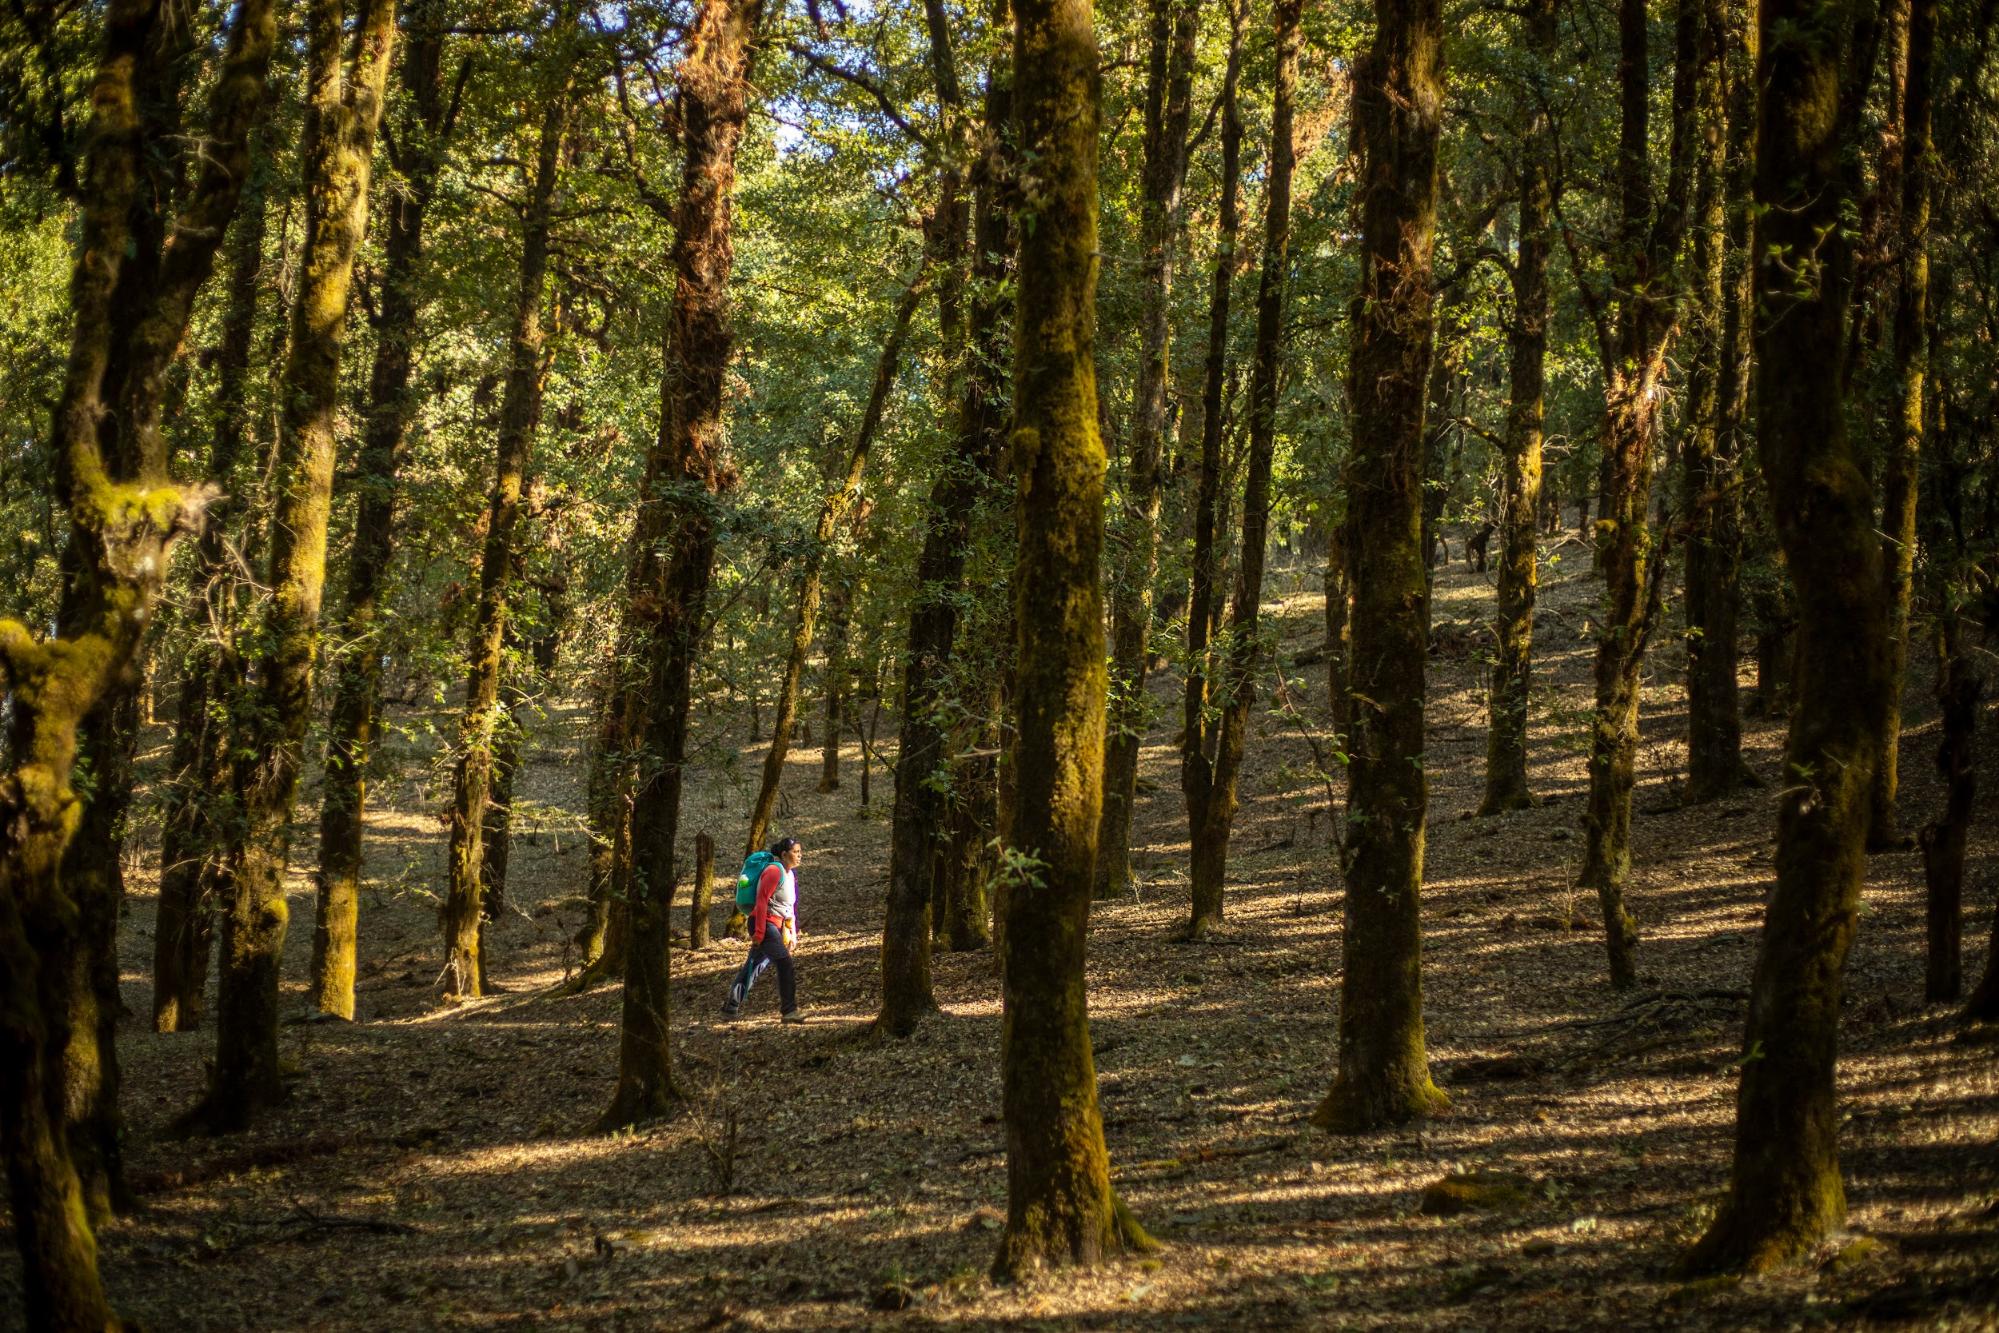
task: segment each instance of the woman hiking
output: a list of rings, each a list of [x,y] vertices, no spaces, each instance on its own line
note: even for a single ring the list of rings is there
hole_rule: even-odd
[[[802,859],[802,846],[796,838],[784,837],[774,842],[754,887],[754,905],[749,918],[751,951],[735,977],[721,1011],[726,1018],[739,1017],[755,979],[766,965],[774,967],[778,975],[782,1022],[792,1025],[805,1022],[797,1007],[795,969],[790,951],[797,937],[797,904],[796,869]]]

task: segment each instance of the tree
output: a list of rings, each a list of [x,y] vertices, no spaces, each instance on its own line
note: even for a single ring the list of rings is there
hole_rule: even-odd
[[[1084,956],[1101,801],[1105,682],[1100,568],[1105,458],[1098,430],[1094,365],[1099,79],[1089,0],[1024,0],[1015,6],[1015,123],[1023,162],[1022,203],[1035,219],[1020,238],[1012,459],[1017,491],[1015,793],[1006,839],[1011,874],[1002,898],[1004,967],[1001,1057],[1008,1166],[1008,1216],[993,1271],[1009,1279],[1044,1265],[1092,1265],[1124,1249],[1152,1245],[1111,1187],[1087,1019]]]
[[[1604,604],[1596,627],[1595,698],[1581,883],[1598,891],[1614,989],[1636,985],[1636,928],[1625,907],[1623,890],[1630,871],[1630,824],[1638,734],[1640,667],[1656,617],[1664,565],[1647,517],[1665,359],[1677,322],[1676,265],[1688,194],[1697,0],[1678,0],[1668,168],[1663,193],[1654,188],[1650,126],[1649,8],[1645,0],[1619,0],[1621,122],[1616,174],[1618,205],[1607,294],[1590,296],[1605,383],[1601,508],[1597,523],[1597,556],[1605,578]]]
[[[89,1203],[109,1193],[116,1164],[99,1135],[117,1132],[115,1064],[92,1096],[91,1118],[75,1124],[74,1041],[90,1042],[101,1060],[116,1062],[99,1025],[116,1017],[99,1006],[78,1032],[79,1001],[103,1005],[72,889],[63,882],[68,846],[87,813],[72,783],[81,727],[116,715],[136,684],[129,672],[159,593],[171,541],[200,523],[212,490],[172,484],[163,432],[164,378],[249,175],[248,149],[275,38],[275,12],[260,0],[244,0],[235,13],[210,103],[207,154],[169,229],[146,173],[173,149],[154,116],[181,33],[151,0],[118,0],[105,13],[104,43],[91,89],[92,115],[83,143],[82,220],[72,279],[69,357],[52,424],[59,497],[71,520],[70,579],[54,636],[43,640],[18,620],[0,620],[0,675],[8,705],[7,767],[0,775],[0,1149],[5,1153],[14,1226],[25,1267],[25,1306],[31,1325],[56,1329],[118,1328],[98,1275]],[[85,1145],[90,1182],[79,1178],[73,1144]]]
[[[397,486],[413,404],[410,383],[415,366],[422,298],[419,283],[426,220],[471,63],[462,64],[448,101],[444,83],[442,15],[420,2],[409,11],[410,38],[401,65],[412,111],[399,137],[401,189],[387,205],[388,225],[364,438],[357,466],[359,495],[337,655],[332,665],[335,686],[325,758],[311,974],[311,1001],[316,1011],[349,1019],[354,1016],[355,959],[368,767],[379,721],[382,653],[377,620],[393,550]]]
[[[1733,1166],[1727,1198],[1687,1261],[1694,1271],[1765,1270],[1798,1257],[1844,1221],[1845,1201],[1837,1157],[1836,1051],[1844,965],[1858,916],[1874,773],[1883,741],[1878,709],[1891,681],[1882,543],[1875,530],[1873,492],[1846,427],[1845,343],[1853,274],[1851,242],[1839,222],[1859,194],[1853,177],[1864,96],[1874,66],[1879,12],[1870,0],[1761,0],[1758,83],[1762,90],[1755,189],[1756,352],[1758,365],[1786,369],[1756,377],[1757,443],[1775,529],[1794,582],[1800,611],[1796,683],[1777,824],[1776,878],[1755,963],[1738,1098]]]
[[[1192,850],[1189,938],[1199,938],[1222,920],[1228,842],[1237,805],[1237,784],[1262,646],[1259,627],[1280,372],[1283,353],[1283,311],[1289,259],[1291,183],[1296,161],[1293,126],[1303,0],[1277,0],[1274,12],[1277,54],[1274,78],[1265,227],[1250,394],[1249,445],[1242,504],[1241,553],[1236,570],[1220,692],[1211,703],[1220,713],[1197,762],[1183,750],[1182,787],[1187,793]]]
[[[1421,1010],[1419,907],[1428,795],[1423,760],[1428,627],[1427,568],[1422,543],[1425,396],[1432,350],[1431,274],[1443,97],[1442,9],[1439,0],[1377,0],[1375,40],[1357,74],[1354,105],[1361,151],[1362,284],[1356,301],[1351,369],[1354,431],[1347,483],[1352,618],[1349,798],[1338,1077],[1312,1118],[1321,1128],[1357,1132],[1431,1113],[1447,1104],[1429,1077]]]
[[[1688,724],[1688,767],[1684,798],[1688,804],[1704,802],[1758,780],[1742,758],[1738,694],[1742,468],[1748,375],[1746,338],[1750,173],[1753,167],[1754,89],[1747,67],[1748,23],[1743,5],[1709,0],[1700,12],[1696,119],[1699,138],[1690,269],[1690,358],[1682,473],[1682,510],[1687,532],[1685,570]]]
[[[758,794],[753,806],[745,857],[762,847],[775,809],[779,786],[795,719],[806,658],[813,640],[821,592],[824,561],[837,526],[859,494],[862,476],[895,383],[904,342],[924,288],[920,269],[898,301],[890,331],[879,354],[863,416],[854,434],[844,468],[823,498],[799,578],[793,627],[775,709],[772,738],[764,760]],[[837,712],[829,717],[829,726],[835,723]]]
[[[493,773],[495,732],[501,721],[499,700],[511,575],[518,559],[515,548],[523,488],[543,405],[547,366],[542,319],[556,191],[570,100],[569,67],[576,53],[557,44],[550,53],[552,63],[566,71],[544,101],[533,180],[523,208],[523,238],[509,346],[507,378],[497,435],[494,481],[488,505],[478,608],[468,657],[466,702],[450,817],[447,896],[440,913],[447,959],[444,980],[445,995],[466,1000],[486,993],[482,948],[484,896],[482,838]]]
[[[671,258],[676,285],[666,347],[661,419],[641,490],[625,635],[645,660],[644,717],[629,733],[644,749],[631,809],[632,879],[627,905],[630,939],[621,1017],[617,1086],[599,1127],[617,1129],[661,1114],[677,1094],[670,1061],[668,933],[694,659],[701,634],[715,551],[716,501],[734,483],[723,434],[723,378],[732,347],[727,287],[733,259],[732,202],[737,153],[747,116],[753,45],[762,16],[761,0],[706,0],[696,17],[678,77],[677,102],[685,152]]]
[[[271,521],[267,602],[258,628],[253,693],[240,704],[232,787],[239,813],[224,853],[229,898],[222,930],[216,1061],[209,1093],[193,1118],[216,1132],[242,1128],[258,1109],[282,1097],[277,1048],[279,970],[288,919],[284,883],[290,848],[289,828],[311,705],[337,436],[340,360],[344,346],[354,257],[364,229],[374,146],[395,34],[394,0],[360,0],[351,55],[343,59],[344,15],[340,0],[310,0],[307,24],[307,105],[303,156],[306,231],[284,375],[276,473],[280,485]]]
[[[1550,313],[1548,270],[1558,148],[1545,75],[1557,59],[1558,11],[1554,0],[1535,0],[1523,14],[1530,63],[1527,118],[1520,147],[1518,224],[1519,248],[1508,269],[1514,302],[1509,330],[1509,400],[1503,444],[1498,589],[1485,788],[1479,811],[1484,816],[1533,805],[1526,769],[1534,614],[1539,575],[1537,553],[1545,408],[1545,369]]]
[[[1113,586],[1111,693],[1096,882],[1099,897],[1121,891],[1130,880],[1130,833],[1140,745],[1151,714],[1146,689],[1160,516],[1165,476],[1163,455],[1167,425],[1171,301],[1180,224],[1180,197],[1186,169],[1193,69],[1199,24],[1199,8],[1185,0],[1152,0],[1140,210],[1140,347],[1127,484],[1131,510],[1122,563]]]

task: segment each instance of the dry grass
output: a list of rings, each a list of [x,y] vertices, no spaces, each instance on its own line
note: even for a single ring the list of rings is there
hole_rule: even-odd
[[[1546,590],[1532,778],[1549,803],[1519,815],[1474,820],[1484,752],[1476,657],[1438,660],[1432,678],[1426,997],[1432,1060],[1455,1108],[1417,1129],[1335,1140],[1302,1123],[1332,1074],[1340,951],[1337,872],[1308,748],[1291,722],[1264,715],[1251,748],[1224,932],[1201,946],[1171,940],[1185,907],[1185,826],[1166,729],[1151,737],[1139,817],[1141,891],[1094,912],[1090,984],[1104,1111],[1119,1188],[1166,1245],[1158,1258],[1006,1288],[985,1280],[1005,1193],[997,1073],[998,998],[987,954],[938,956],[942,1014],[907,1043],[868,1037],[886,855],[885,780],[865,818],[853,791],[816,795],[817,750],[795,754],[782,827],[806,840],[800,982],[811,1025],[782,1030],[768,989],[734,1026],[715,1017],[737,944],[674,955],[673,1003],[687,1113],[630,1137],[585,1132],[611,1092],[618,993],[544,999],[566,970],[586,857],[576,827],[587,719],[560,710],[531,747],[527,795],[543,818],[513,860],[522,911],[496,928],[489,948],[507,995],[440,1012],[429,990],[440,964],[433,913],[443,845],[437,792],[387,790],[372,823],[359,1024],[292,1025],[282,1040],[298,1073],[290,1105],[241,1137],[180,1145],[159,1133],[194,1097],[212,1037],[122,1032],[132,1167],[148,1208],[103,1232],[105,1272],[123,1311],[157,1328],[830,1328],[884,1321],[964,1327],[1509,1327],[1999,1324],[1999,1072],[1992,1047],[1921,1001],[1921,884],[1914,853],[1876,858],[1851,970],[1842,1084],[1852,1230],[1877,1246],[1832,1245],[1818,1263],[1766,1280],[1683,1285],[1669,1269],[1725,1180],[1741,1009],[1770,866],[1772,803],[1767,791],[1693,811],[1669,808],[1684,719],[1674,647],[1655,649],[1647,692],[1632,907],[1642,926],[1642,1004],[1608,990],[1593,905],[1571,892],[1585,769],[1576,743],[1587,693],[1589,581],[1570,575]],[[1531,1201],[1511,1213],[1430,1217],[1417,1210],[1422,1187],[1451,1171],[1524,1173]],[[1917,666],[1903,761],[1911,826],[1936,805],[1926,664]],[[1977,974],[1999,858],[1989,781],[1973,846],[1969,963]],[[710,771],[695,784],[683,825],[733,846],[747,799]],[[128,1004],[147,1013],[151,882],[138,874],[124,934]],[[1453,571],[1439,581],[1437,620],[1482,621],[1492,598],[1486,580]],[[309,883],[295,874],[287,1004],[299,1003],[309,938]],[[1289,653],[1313,642],[1320,603],[1303,590],[1282,599]],[[1288,672],[1311,725],[1324,725],[1325,683],[1318,667]],[[1781,730],[1758,723],[1751,757],[1770,774]],[[0,1324],[20,1310],[13,1272],[0,1285]]]

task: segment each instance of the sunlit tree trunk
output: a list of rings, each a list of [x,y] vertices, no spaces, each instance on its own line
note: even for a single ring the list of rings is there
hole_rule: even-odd
[[[1095,320],[1098,96],[1097,52],[1088,0],[1024,0],[1015,6],[1015,123],[1023,159],[1036,165],[1028,193],[1037,221],[1020,239],[1012,463],[1017,489],[1015,800],[1005,839],[1019,876],[1006,887],[1001,1055],[1009,1211],[993,1273],[1005,1280],[1047,1265],[1093,1265],[1125,1249],[1151,1244],[1111,1187],[1086,1012],[1084,957],[1100,807],[1105,684],[1099,564],[1102,544],[1105,458],[1098,430],[1092,347]]]
[[[1289,256],[1291,183],[1295,162],[1293,124],[1302,0],[1278,0],[1275,10],[1277,57],[1274,79],[1265,226],[1250,393],[1249,450],[1243,489],[1240,556],[1236,569],[1229,624],[1230,638],[1220,666],[1221,690],[1211,692],[1209,707],[1218,710],[1211,755],[1192,765],[1183,751],[1183,786],[1190,766],[1194,770],[1189,799],[1192,880],[1189,937],[1198,939],[1222,920],[1228,844],[1237,803],[1237,783],[1254,696],[1255,673],[1261,659],[1260,616],[1280,371],[1284,347],[1283,311]]]
[[[524,209],[524,227],[507,376],[498,431],[495,478],[488,505],[479,600],[469,658],[465,712],[450,815],[447,897],[441,911],[447,961],[442,985],[447,996],[472,999],[486,990],[483,930],[482,840],[493,775],[495,732],[503,724],[499,697],[522,492],[539,424],[546,381],[545,331],[542,321],[554,203],[569,101],[567,80],[548,94],[543,113],[531,192]]]
[[[241,1128],[259,1108],[281,1097],[277,1045],[279,971],[288,919],[284,881],[290,847],[289,829],[306,731],[309,725],[335,455],[341,357],[354,259],[365,224],[374,145],[395,35],[394,0],[363,0],[355,17],[354,54],[343,63],[343,12],[339,0],[311,0],[307,25],[307,105],[303,157],[306,230],[282,390],[275,506],[270,527],[269,598],[260,623],[253,695],[245,700],[232,786],[240,812],[226,851],[231,898],[223,921],[217,1051],[211,1086],[197,1117],[215,1131]]]
[[[1606,584],[1596,626],[1595,699],[1581,884],[1598,892],[1613,988],[1636,985],[1636,927],[1623,902],[1631,866],[1630,827],[1638,739],[1641,665],[1656,617],[1663,566],[1647,516],[1665,358],[1676,323],[1675,264],[1688,194],[1698,0],[1677,0],[1670,160],[1662,191],[1653,177],[1650,140],[1649,8],[1645,0],[1619,0],[1621,123],[1618,163],[1618,229],[1610,265],[1609,311],[1598,313],[1607,402],[1602,424],[1602,501],[1596,527],[1596,555]]]
[[[1756,183],[1756,278],[1757,441],[1774,523],[1796,590],[1800,612],[1796,688],[1779,801],[1775,887],[1760,940],[1745,1036],[1730,1187],[1719,1213],[1688,1259],[1694,1271],[1764,1270],[1802,1256],[1845,1220],[1845,1199],[1836,1155],[1839,1114],[1835,1064],[1844,966],[1859,912],[1873,777],[1882,742],[1879,707],[1890,682],[1887,596],[1871,486],[1847,431],[1847,387],[1842,365],[1851,288],[1851,242],[1841,223],[1859,193],[1853,177],[1862,107],[1877,44],[1876,7],[1865,0],[1761,0],[1758,83],[1762,90]],[[1804,281],[1795,258],[1809,251],[1820,258]]]
[[[1361,148],[1362,272],[1352,350],[1353,434],[1347,480],[1352,589],[1348,830],[1338,1075],[1312,1119],[1321,1128],[1355,1133],[1425,1115],[1446,1105],[1429,1074],[1422,1021],[1420,896],[1427,812],[1424,721],[1428,638],[1428,598],[1423,541],[1425,385],[1433,352],[1431,275],[1438,187],[1438,150],[1443,110],[1443,20],[1440,0],[1376,0],[1376,29],[1371,50],[1356,72],[1355,111]]]
[[[1547,95],[1543,77],[1557,59],[1558,9],[1553,0],[1534,0],[1524,14],[1527,43],[1534,65],[1533,104],[1523,133],[1519,176],[1518,251],[1512,263],[1513,321],[1509,330],[1509,404],[1502,458],[1495,656],[1490,679],[1490,719],[1484,792],[1479,813],[1489,815],[1534,804],[1527,776],[1528,715],[1532,678],[1534,612],[1538,585],[1538,539],[1545,405],[1545,364],[1550,313],[1548,271],[1557,144],[1553,122],[1542,101]]]
[[[410,383],[415,363],[421,298],[417,288],[426,212],[434,195],[447,116],[442,73],[443,39],[438,16],[429,7],[411,6],[416,36],[403,54],[402,75],[413,110],[404,134],[403,186],[386,204],[388,223],[364,439],[356,467],[358,495],[338,653],[331,667],[335,685],[324,765],[310,992],[316,1011],[352,1020],[367,771],[379,718],[382,650],[376,635],[379,605],[392,556],[397,482],[412,405]]]
[[[1151,714],[1146,688],[1163,489],[1170,365],[1170,315],[1192,99],[1191,90],[1200,10],[1188,0],[1151,0],[1149,73],[1146,95],[1140,222],[1140,274],[1139,359],[1127,477],[1128,520],[1121,545],[1123,558],[1113,584],[1111,686],[1096,882],[1098,897],[1123,890],[1130,880],[1130,833],[1140,748]]]
[[[645,662],[644,725],[635,735],[643,755],[631,810],[632,872],[627,907],[630,929],[621,1018],[617,1087],[599,1127],[614,1129],[659,1116],[678,1094],[671,1067],[668,935],[694,657],[698,649],[716,546],[713,501],[734,483],[724,436],[723,383],[733,344],[727,288],[733,259],[732,204],[737,152],[747,117],[753,44],[762,12],[760,0],[706,0],[696,17],[678,77],[677,101],[685,154],[672,251],[675,289],[666,350],[661,423],[642,484],[635,550],[642,596],[627,609],[627,636]]]

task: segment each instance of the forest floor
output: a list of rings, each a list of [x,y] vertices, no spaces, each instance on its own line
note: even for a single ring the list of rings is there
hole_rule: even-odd
[[[1200,945],[1174,939],[1186,909],[1186,832],[1169,717],[1146,742],[1137,890],[1092,912],[1089,1007],[1115,1182],[1163,1249],[1095,1271],[997,1287],[986,1278],[1006,1200],[998,1067],[999,1001],[989,952],[937,955],[939,1014],[907,1042],[871,1038],[891,784],[877,766],[871,809],[857,804],[857,748],[838,793],[817,795],[818,747],[794,750],[779,827],[802,838],[801,1028],[779,1027],[773,983],[761,984],[743,1021],[716,1013],[740,943],[673,954],[672,1019],[685,1112],[632,1134],[590,1133],[614,1082],[619,989],[557,999],[546,993],[572,970],[586,859],[579,819],[589,720],[580,704],[554,709],[530,746],[510,914],[487,944],[501,995],[452,1009],[436,1004],[444,774],[427,744],[388,757],[414,776],[377,793],[361,933],[360,1023],[294,1022],[282,1033],[292,1097],[247,1134],[177,1143],[163,1131],[197,1096],[212,1035],[153,1036],[140,1016],[121,1029],[131,1173],[145,1208],[101,1231],[105,1277],[122,1311],[156,1329],[646,1328],[815,1329],[872,1325],[1051,1328],[1999,1327],[1999,1033],[1963,1030],[1950,1008],[1922,1005],[1922,877],[1916,852],[1874,857],[1848,979],[1840,1082],[1851,1229],[1804,1267],[1762,1279],[1686,1283],[1672,1269],[1727,1179],[1739,1034],[1774,839],[1772,788],[1684,811],[1671,794],[1684,755],[1678,643],[1663,635],[1650,657],[1630,899],[1642,933],[1640,991],[1609,989],[1594,901],[1577,893],[1593,583],[1574,549],[1543,592],[1532,776],[1543,806],[1477,819],[1486,731],[1477,641],[1492,601],[1490,578],[1453,570],[1439,577],[1429,727],[1430,810],[1424,980],[1431,1063],[1453,1109],[1429,1123],[1370,1136],[1331,1138],[1304,1123],[1334,1072],[1341,884],[1305,726],[1324,734],[1324,668],[1288,665],[1320,640],[1322,605],[1305,568],[1277,575],[1288,689],[1303,722],[1259,709],[1231,858],[1227,927]],[[1999,788],[1988,724],[1968,891],[1967,969],[1982,968],[1999,861]],[[1908,697],[1903,818],[1913,828],[1939,805],[1929,665],[1918,652]],[[745,741],[733,773],[702,772],[682,824],[734,850],[759,747]],[[285,1008],[300,1018],[310,937],[313,791],[306,792],[294,855]],[[135,864],[121,945],[130,1010],[148,1014],[153,870]],[[1424,1211],[1425,1186],[1470,1170],[1520,1176],[1507,1206],[1444,1216]],[[1782,722],[1751,720],[1749,757],[1774,780]],[[0,1326],[21,1317],[13,1263],[0,1276]]]

